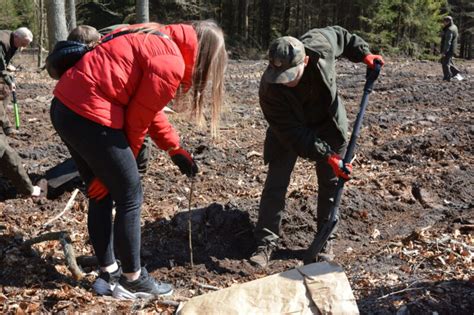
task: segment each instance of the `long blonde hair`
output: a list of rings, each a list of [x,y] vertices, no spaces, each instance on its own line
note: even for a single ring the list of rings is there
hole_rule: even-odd
[[[192,105],[192,110],[198,120],[202,121],[204,106],[204,92],[210,81],[211,87],[211,135],[216,138],[218,133],[222,103],[223,103],[224,87],[224,74],[227,64],[227,53],[225,48],[224,35],[222,30],[214,20],[204,20],[202,21],[195,21],[191,23],[196,31],[198,39],[198,51],[192,81],[193,88]]]
[[[204,93],[209,83],[211,84],[211,134],[215,139],[218,135],[220,119],[221,109],[223,103],[224,87],[224,74],[227,64],[227,53],[225,47],[224,35],[222,30],[214,20],[203,20],[201,21],[194,21],[185,23],[192,25],[197,34],[198,44],[198,50],[192,78],[192,84],[193,90],[191,104],[191,110],[196,119],[201,123],[204,119]],[[160,30],[164,25],[156,23],[146,23],[136,30],[142,32],[150,32],[156,30]],[[175,102],[182,103],[184,96],[181,89],[178,90],[175,98]],[[133,25],[124,28],[133,28]]]

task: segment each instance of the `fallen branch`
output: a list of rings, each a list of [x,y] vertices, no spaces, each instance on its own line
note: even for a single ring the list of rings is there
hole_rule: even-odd
[[[149,306],[154,302],[155,302],[161,305],[174,307],[178,307],[180,303],[180,302],[175,301],[171,300],[163,300],[160,298],[155,296],[151,296],[151,297],[143,299],[139,299],[138,301],[133,304],[131,308],[132,312],[140,311]]]
[[[451,238],[450,243],[453,244],[461,246],[467,250],[470,250],[468,251],[474,252],[474,246],[471,246],[462,242],[454,240],[452,240]]]
[[[220,288],[215,286],[199,283],[197,283],[195,284],[202,288],[216,291],[220,290]]]
[[[64,209],[57,215],[44,224],[43,223],[43,228],[47,227],[48,226],[53,222],[64,215],[65,212],[70,210],[74,204],[74,201],[79,191],[80,190],[76,188],[73,192]]]
[[[194,180],[192,177],[190,181],[191,182],[190,187],[189,197],[188,210],[188,241],[190,257],[191,268],[195,267],[194,266],[193,255],[192,234],[192,214],[191,209],[193,192],[194,184]]]
[[[438,251],[440,251],[439,246],[440,245],[447,246],[449,245],[445,243],[448,243],[458,245],[469,251],[474,252],[474,246],[471,246],[463,242],[458,241],[451,238],[453,237],[450,236],[446,236],[440,239],[436,239],[435,241],[425,241],[423,242],[429,245],[434,245],[436,246]]]
[[[415,281],[406,288],[401,290],[395,291],[382,296],[376,299],[379,300],[380,300],[388,297],[394,295],[408,291],[415,290],[425,289],[425,287],[418,287],[414,288],[410,287],[417,283],[419,282],[417,281]]]
[[[78,265],[76,259],[75,253],[72,244],[72,240],[71,240],[68,232],[64,231],[58,232],[52,232],[41,235],[25,241],[23,244],[23,248],[31,248],[31,246],[37,243],[54,240],[59,240],[63,248],[64,254],[68,268],[73,275],[74,279],[79,280],[84,277],[84,273]]]

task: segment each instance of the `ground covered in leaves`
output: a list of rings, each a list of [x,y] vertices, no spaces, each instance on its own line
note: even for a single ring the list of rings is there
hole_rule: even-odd
[[[38,200],[16,198],[13,187],[3,178],[0,185],[0,313],[76,311],[85,312],[128,312],[141,310],[172,313],[175,303],[217,289],[252,280],[289,269],[301,263],[302,254],[315,233],[315,197],[317,193],[314,165],[304,160],[298,162],[290,184],[280,246],[270,266],[264,270],[254,268],[246,260],[253,249],[252,230],[257,217],[259,198],[266,174],[262,153],[266,124],[258,104],[259,77],[266,63],[260,61],[231,61],[226,76],[227,99],[220,139],[212,142],[207,131],[196,127],[185,117],[173,114],[170,118],[180,133],[185,147],[193,152],[202,171],[192,187],[192,214],[193,266],[191,266],[188,243],[188,206],[191,182],[182,176],[166,155],[155,149],[147,175],[143,179],[145,198],[142,216],[142,261],[156,278],[173,283],[177,292],[167,301],[124,302],[94,295],[91,285],[95,277],[95,267],[84,267],[87,276],[79,280],[74,278],[67,266],[60,240],[44,241],[26,249],[24,241],[52,232],[66,231],[77,256],[93,256],[86,229],[87,201],[82,192],[77,193],[71,208],[62,213],[75,187],[83,189],[77,182],[61,194]],[[354,177],[346,186],[341,206],[342,220],[337,233],[336,261],[344,267],[361,312],[365,314],[472,314],[474,310],[473,236],[474,222],[473,199],[474,178],[473,157],[473,96],[474,61],[458,61],[466,79],[460,82],[441,82],[441,65],[431,62],[392,59],[388,61],[370,99],[354,165]],[[9,138],[9,142],[19,153],[34,182],[44,176],[46,171],[68,157],[68,153],[50,124],[49,104],[54,83],[45,72],[36,72],[33,56],[23,55],[12,62],[21,70],[16,73],[22,124],[18,133]],[[361,65],[342,60],[338,65],[338,85],[352,122],[355,118],[362,92],[365,68]]]

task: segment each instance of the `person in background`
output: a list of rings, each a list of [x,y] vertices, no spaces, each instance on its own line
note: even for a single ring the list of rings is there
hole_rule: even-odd
[[[98,31],[97,29],[91,26],[87,25],[80,25],[71,30],[71,31],[68,35],[67,40],[70,41],[74,41],[86,44],[90,44],[96,42],[98,42],[102,36]]]
[[[282,216],[285,205],[285,197],[293,169],[298,157],[315,162],[318,187],[317,218],[318,231],[328,220],[338,177],[348,179],[352,168],[351,164],[343,165],[341,156],[345,151],[348,138],[347,132],[348,124],[345,109],[337,92],[335,67],[337,58],[345,57],[354,62],[363,62],[372,68],[376,59],[383,63],[382,56],[371,54],[367,43],[361,38],[338,26],[331,26],[326,28],[312,29],[298,39],[290,36],[281,37],[272,42],[268,50],[269,64],[262,76],[259,91],[260,104],[265,118],[269,124],[264,144],[264,161],[269,167],[260,202],[258,221],[254,233],[258,248],[250,258],[252,264],[262,267],[267,266],[279,239]],[[330,241],[318,259],[330,260],[333,258]]]
[[[184,24],[162,25],[154,23],[125,26],[132,32],[118,36],[98,45],[62,75],[55,88],[51,108],[52,124],[68,148],[88,189],[89,200],[88,219],[88,228],[90,239],[99,262],[101,271],[93,287],[98,294],[112,294],[115,298],[126,299],[171,294],[173,290],[170,284],[156,281],[140,263],[140,217],[143,195],[136,159],[147,132],[159,148],[167,152],[182,173],[191,177],[197,174],[198,168],[192,157],[180,144],[179,137],[162,109],[172,100],[192,89],[192,110],[197,116],[201,115],[205,105],[203,94],[208,87],[211,92],[211,132],[216,135],[223,95],[223,78],[227,60],[223,32],[215,22],[207,20]],[[111,218],[113,205],[115,205],[115,218]],[[120,260],[121,266],[117,263],[114,251]],[[113,32],[122,32],[124,28],[118,28]]]
[[[457,48],[458,34],[458,30],[457,26],[453,23],[453,19],[450,15],[443,18],[443,28],[441,38],[441,57],[440,61],[442,65],[443,75],[443,80],[449,82],[453,78],[454,78],[460,81],[464,79],[463,78],[460,73],[460,72],[454,64],[452,60],[456,52]]]
[[[8,118],[6,110],[8,105],[10,92],[16,90],[16,86],[14,78],[8,71],[7,69],[11,60],[17,51],[27,47],[32,42],[33,38],[32,32],[27,27],[20,27],[14,31],[4,30],[0,30],[0,72],[1,76],[0,81],[0,99],[4,101],[0,105],[0,132],[9,135],[13,132],[13,129]]]

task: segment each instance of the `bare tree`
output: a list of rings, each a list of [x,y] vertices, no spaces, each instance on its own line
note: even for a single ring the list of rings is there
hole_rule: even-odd
[[[69,32],[77,26],[76,17],[76,11],[75,4],[75,0],[66,0],[67,16],[67,22],[68,30]]]
[[[149,0],[137,0],[136,3],[136,22],[139,23],[145,23],[149,22]]]
[[[262,0],[260,3],[260,23],[261,27],[260,32],[261,32],[260,41],[263,47],[268,47],[271,38],[271,20],[273,4],[272,1],[268,0]]]
[[[66,39],[68,35],[66,23],[65,12],[65,4],[64,0],[46,0],[47,17],[48,37],[48,45],[50,52],[54,47],[54,46],[58,41]]]
[[[239,15],[238,23],[238,29],[240,34],[243,38],[247,40],[249,35],[249,0],[239,0],[238,5],[238,17]]]
[[[43,51],[45,24],[44,5],[44,1],[42,0],[37,0],[36,4],[37,6],[37,13],[36,15],[37,19],[37,23],[39,27],[38,45],[37,66],[40,67],[43,63]]]

